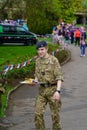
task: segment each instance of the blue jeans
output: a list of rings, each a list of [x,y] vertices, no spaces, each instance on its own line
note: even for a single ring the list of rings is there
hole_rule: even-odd
[[[85,51],[86,45],[81,45],[80,47],[81,51],[81,55],[85,55]]]

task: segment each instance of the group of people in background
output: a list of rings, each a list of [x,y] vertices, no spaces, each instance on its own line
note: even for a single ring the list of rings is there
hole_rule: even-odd
[[[61,21],[59,24],[60,25],[55,26],[57,25],[53,26],[52,37],[53,35],[53,42],[54,44],[58,43],[62,45],[63,45],[63,47],[69,46],[68,45],[68,44],[72,44],[76,46],[80,46],[81,51],[81,55],[79,56],[83,57],[81,56],[85,56],[86,40],[86,32],[83,26],[79,27],[75,26],[77,25],[67,24]],[[17,19],[16,21],[12,19],[8,19],[2,20],[0,18],[0,23],[3,24],[8,24],[19,25],[23,27],[24,29],[28,31],[29,29],[29,27],[27,25],[27,21],[23,19]]]
[[[53,42],[54,44],[58,43],[64,46],[68,46],[68,44],[73,44],[71,45],[79,46],[81,50],[81,55],[80,53],[81,58],[83,56],[85,56],[86,43],[86,39],[87,35],[86,37],[86,32],[83,26],[79,27],[76,26],[71,24],[66,24],[63,22],[57,26],[54,26],[53,29],[53,33],[52,31],[53,37]]]
[[[27,21],[23,19],[16,19],[18,20],[9,19],[1,20],[0,18],[0,24],[5,24],[18,25],[22,26],[24,29],[28,31],[29,29],[29,27],[27,25]]]

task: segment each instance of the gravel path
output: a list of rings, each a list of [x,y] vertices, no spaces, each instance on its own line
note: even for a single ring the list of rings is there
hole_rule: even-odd
[[[71,45],[67,47],[71,52],[71,61],[62,66],[62,69],[64,77],[64,81],[62,85],[62,95],[61,93],[62,101],[62,106],[61,113],[60,113],[63,130],[87,130],[87,53],[85,57],[80,57],[80,51],[79,47],[75,47],[74,45]],[[34,112],[35,98],[38,92],[38,86],[33,87],[26,85],[22,85],[22,86],[12,93],[9,102],[9,106],[7,110],[7,115],[4,119],[3,117],[3,122],[5,123],[4,127],[1,127],[0,130],[35,130],[34,121]],[[49,107],[47,106],[45,114],[45,121],[47,130],[52,130],[52,124],[51,120]]]

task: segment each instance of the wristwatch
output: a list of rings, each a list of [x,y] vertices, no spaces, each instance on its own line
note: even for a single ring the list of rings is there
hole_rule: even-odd
[[[60,94],[62,92],[59,90],[54,91],[57,92]]]

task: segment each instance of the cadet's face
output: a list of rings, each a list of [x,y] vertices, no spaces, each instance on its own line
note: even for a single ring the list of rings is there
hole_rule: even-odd
[[[38,49],[38,54],[40,58],[45,58],[46,54],[47,54],[48,48],[42,47]]]

